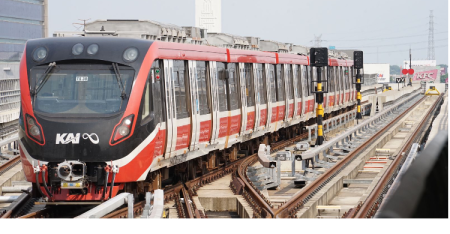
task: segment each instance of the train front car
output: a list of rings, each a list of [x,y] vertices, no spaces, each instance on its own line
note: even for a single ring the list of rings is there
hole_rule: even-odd
[[[104,200],[114,196],[121,190],[126,182],[134,182],[146,175],[152,162],[152,144],[143,144],[157,124],[152,119],[143,126],[139,117],[142,97],[153,59],[149,50],[152,42],[141,40],[115,38],[80,37],[76,38],[54,38],[31,40],[27,42],[20,68],[21,103],[20,126],[20,154],[27,181],[33,182],[33,194],[47,197],[52,201],[95,201]]]

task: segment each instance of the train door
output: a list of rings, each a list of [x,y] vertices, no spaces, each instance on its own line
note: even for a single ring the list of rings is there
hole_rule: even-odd
[[[227,138],[225,144],[225,148],[233,144],[238,141],[238,137],[240,129],[241,119],[241,112],[239,102],[239,85],[237,77],[238,72],[237,71],[239,65],[232,63],[228,63],[226,71],[226,88],[228,107],[228,129]]]
[[[329,100],[329,104],[328,102],[330,109],[331,112],[335,104],[335,92],[336,94],[335,85],[336,87],[335,82],[336,84],[335,80],[334,67],[330,66],[329,67],[329,83],[330,81],[329,88],[329,93],[330,91]]]
[[[165,60],[164,62],[165,74],[166,100],[169,100],[166,105],[168,119],[166,123],[167,135],[166,154],[166,158],[186,153],[188,149],[191,129],[190,106],[188,105],[189,97],[189,92],[187,88],[190,85],[185,82],[188,78],[186,72],[187,62],[182,60]]]
[[[291,64],[286,64],[284,65],[285,77],[284,75],[285,86],[286,100],[285,104],[287,109],[285,112],[285,117],[284,119],[286,122],[291,121],[294,113],[294,90],[292,66]]]
[[[226,82],[226,70],[225,63],[219,62],[211,62],[213,66],[210,67],[211,87],[211,94],[213,102],[213,132],[211,140],[213,144],[225,145],[226,137],[228,133],[228,110]]]
[[[305,105],[305,109],[304,113],[309,115],[313,112],[314,106],[314,98],[310,90],[310,80],[312,77],[312,72],[313,68],[309,66],[305,66],[304,75],[305,73],[305,80],[304,78],[305,84],[305,94],[306,98],[304,103]]]
[[[306,86],[307,79],[306,81],[307,73],[307,66],[301,65],[300,66],[299,71],[300,75],[301,93],[301,114],[302,118],[304,116],[306,112],[307,100],[307,84]]]
[[[349,76],[349,80],[352,91],[352,101],[356,101],[356,88],[354,84],[353,86],[353,82],[355,78],[354,75],[354,70],[352,66],[349,66],[349,70],[350,72]]]
[[[162,71],[161,67],[163,67],[162,61],[158,60],[155,60],[151,68],[150,75],[151,77],[148,84],[147,89],[148,91],[150,88],[150,81],[151,83],[151,92],[146,91],[145,96],[145,100],[144,105],[148,106],[151,102],[153,107],[148,110],[153,110],[154,118],[158,130],[155,143],[154,153],[154,157],[158,157],[163,155],[166,138],[166,109],[163,90],[164,90],[163,79],[161,79]],[[146,119],[150,120],[150,113],[143,110],[142,113],[142,117],[143,121],[140,123],[143,124]]]
[[[345,102],[347,106],[349,104],[350,94],[350,88],[348,80],[348,72],[347,67],[342,67],[343,77],[344,82],[345,86]]]
[[[240,77],[240,88],[242,108],[242,118],[241,135],[248,134],[252,132],[255,124],[255,97],[254,82],[252,72],[252,64],[248,63],[239,63]]]
[[[301,105],[301,93],[300,76],[299,69],[300,65],[294,65],[296,64],[292,65],[293,80],[294,94],[294,118],[297,119],[298,119],[301,114],[301,106],[299,106],[299,104]]]
[[[269,129],[270,132],[275,131],[277,120],[277,115],[278,111],[277,104],[277,97],[276,80],[275,69],[275,65],[271,64],[266,64],[267,67],[266,70],[268,77],[267,76],[268,92],[268,119],[267,121]]]
[[[343,78],[342,67],[339,66],[335,69],[337,69],[337,74],[339,78],[340,88],[340,105],[344,105],[345,101],[344,102],[345,90],[345,86]]]
[[[276,86],[277,94],[277,110],[276,125],[275,130],[277,130],[281,127],[281,123],[285,118],[286,109],[285,82],[285,77],[284,73],[285,73],[282,68],[281,64],[277,64],[275,67]]]
[[[207,62],[203,61],[189,61],[190,77],[189,81],[190,87],[191,102],[190,103],[191,107],[192,129],[192,135],[191,139],[190,150],[196,150],[200,148],[205,148],[210,140],[212,127],[211,110],[209,96],[208,94],[209,92],[207,83],[209,74],[207,68]]]
[[[327,85],[327,87],[323,89],[328,89],[328,93],[326,93],[324,94],[324,98],[323,103],[324,113],[328,113],[329,109],[329,101],[330,91],[329,82],[327,82],[322,84]],[[318,69],[322,69],[321,77],[319,78],[318,76],[318,79],[325,80],[325,76],[326,76],[328,71],[328,67],[323,67],[323,69],[321,68]]]
[[[256,89],[256,102],[257,116],[255,126],[255,131],[261,130],[264,129],[267,123],[268,108],[267,103],[267,86],[266,73],[267,75],[265,68],[262,64],[254,64],[255,68],[256,79],[255,80],[257,84]]]

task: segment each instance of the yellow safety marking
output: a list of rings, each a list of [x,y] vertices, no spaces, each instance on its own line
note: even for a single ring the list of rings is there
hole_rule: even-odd
[[[324,114],[324,110],[322,104],[318,104],[316,111],[317,116],[321,115],[322,117]]]
[[[317,83],[317,91],[322,91],[322,83]]]
[[[361,93],[359,91],[357,94],[357,99],[361,100],[362,96],[361,98]]]
[[[361,108],[359,104],[357,107],[357,112],[360,113],[361,112]]]
[[[318,125],[318,136],[323,136],[323,126],[322,125]]]

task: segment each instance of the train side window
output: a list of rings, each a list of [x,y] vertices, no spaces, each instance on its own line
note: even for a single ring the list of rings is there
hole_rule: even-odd
[[[270,97],[270,101],[274,103],[275,101],[276,103],[276,96],[277,98],[276,92],[277,94],[275,78],[274,65],[270,64],[269,65],[269,80],[271,93]]]
[[[344,75],[345,85],[346,83],[346,88],[348,91],[350,87],[349,87],[348,72],[347,67],[342,67]]]
[[[281,101],[285,100],[284,83],[284,73],[280,64],[276,65],[276,73],[275,71],[276,76],[277,94],[277,101]]]
[[[254,76],[252,70],[252,64],[248,63],[245,63],[244,66],[244,74],[246,86],[246,90],[247,106],[253,106],[255,105],[254,96],[254,85],[253,78]]]
[[[189,116],[188,114],[186,93],[185,80],[185,62],[181,60],[174,60],[173,63],[174,70],[173,71],[173,80],[175,93],[176,107],[176,115],[177,119],[180,119],[185,118]]]
[[[228,110],[235,110],[239,108],[239,95],[237,85],[236,66],[236,64],[230,63],[227,66],[228,77],[227,79],[229,98],[229,102],[228,106],[231,108]]]
[[[206,83],[207,75],[206,62],[204,61],[196,61],[197,75],[196,77],[198,86],[199,104],[200,114],[202,115],[211,113],[210,112],[210,108],[208,96],[207,81]]]
[[[330,86],[329,84],[330,92],[335,92],[335,78],[334,67],[331,67],[330,65],[329,69],[330,77],[329,75]]]
[[[217,78],[218,83],[219,107],[219,111],[227,111],[228,109],[227,95],[226,84],[226,74],[225,63],[219,62],[217,62],[217,72],[218,80]]]
[[[310,81],[311,71],[310,66],[305,66],[305,72],[304,70],[306,84],[305,87],[306,88],[305,93],[306,95],[304,96],[310,96]]]
[[[144,90],[144,93],[141,106],[142,111],[141,112],[141,124],[143,120],[150,116],[150,100],[151,80],[152,74],[155,71],[151,70],[149,76],[149,77],[146,82]]]
[[[288,85],[287,88],[287,95],[288,99],[293,99],[293,73],[291,69],[292,65],[290,64],[285,64],[286,67],[287,65],[287,70],[286,68],[287,74]]]
[[[265,74],[265,70],[263,65],[261,64],[256,64],[257,68],[258,86],[258,91],[259,103],[262,104],[267,104],[267,94],[266,83],[264,77],[266,77]]]
[[[150,113],[153,111],[154,116],[156,120],[156,123],[158,123],[162,120],[163,116],[163,110],[161,90],[162,90],[161,86],[160,77],[162,77],[162,72],[160,64],[163,61],[155,60],[152,65],[150,71],[145,87],[141,107],[142,108],[141,115],[141,125],[147,124],[150,119]]]
[[[302,76],[301,71],[302,73],[301,65],[298,65],[297,68],[297,74],[296,72],[297,76],[296,75],[297,83],[297,91],[295,95],[295,97],[300,98],[302,97],[302,86],[301,82]]]

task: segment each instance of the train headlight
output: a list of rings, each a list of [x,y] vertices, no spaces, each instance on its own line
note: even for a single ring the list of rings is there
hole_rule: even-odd
[[[47,56],[47,49],[44,47],[40,47],[36,49],[33,54],[33,59],[38,62],[44,60]]]
[[[131,48],[126,49],[123,54],[123,58],[125,61],[129,63],[135,61],[138,56],[138,54],[139,54],[137,49],[133,47],[129,47]]]
[[[113,133],[111,144],[114,144],[121,140],[122,140],[129,135],[131,131],[132,125],[134,119],[134,115],[130,115],[123,119],[121,123],[118,125]]]
[[[120,126],[118,129],[118,133],[122,136],[127,136],[129,133],[129,128],[125,126]]]
[[[83,52],[84,48],[84,46],[80,43],[78,43],[74,45],[72,49],[72,53],[75,55],[79,55]]]
[[[32,136],[36,136],[35,137],[40,135],[40,131],[38,127],[35,125],[31,127],[30,129],[30,133]]]
[[[94,55],[98,52],[99,46],[96,44],[91,44],[87,49],[87,53],[90,55]]]
[[[37,124],[36,120],[32,117],[27,114],[26,117],[27,128],[28,136],[39,143],[39,144],[43,144],[44,143],[44,139],[43,135],[42,130]]]

